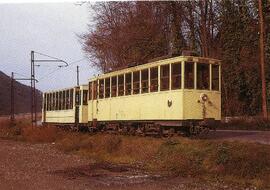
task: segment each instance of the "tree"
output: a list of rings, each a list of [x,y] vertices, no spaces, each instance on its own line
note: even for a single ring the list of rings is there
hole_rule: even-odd
[[[95,11],[94,24],[94,28],[89,30],[86,34],[82,36],[84,50],[98,68],[105,72],[121,68],[145,63],[154,58],[165,56],[172,56],[179,55],[185,50],[197,51],[200,56],[217,58],[222,60],[222,71],[223,75],[222,86],[223,107],[224,115],[231,115],[256,114],[260,112],[261,93],[260,72],[258,52],[258,28],[257,1],[253,0],[248,0],[244,1],[240,0],[195,0],[193,1],[143,2],[138,1],[132,2],[98,2],[91,8]],[[270,26],[269,21],[266,25],[266,53],[268,90],[270,88]],[[264,7],[265,20],[270,19],[269,12],[267,12],[267,0],[264,0]]]

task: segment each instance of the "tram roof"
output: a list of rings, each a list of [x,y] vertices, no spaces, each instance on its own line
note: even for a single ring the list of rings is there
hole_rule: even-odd
[[[93,81],[100,78],[100,79],[118,75],[126,73],[149,68],[153,67],[170,63],[176,63],[181,61],[200,62],[200,63],[213,64],[221,65],[221,60],[216,59],[212,58],[203,57],[191,56],[178,56],[176,57],[168,58],[150,62],[147,63],[134,66],[128,67],[121,69],[105,73],[99,75],[91,78],[90,77],[89,81]]]

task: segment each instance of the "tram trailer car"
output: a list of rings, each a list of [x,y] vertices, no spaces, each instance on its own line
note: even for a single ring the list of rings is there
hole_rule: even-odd
[[[88,101],[88,85],[83,85],[70,88],[62,89],[60,90],[50,91],[43,94],[42,120],[42,124],[51,124],[56,126],[69,128],[78,130],[80,126],[80,128],[87,127],[88,125],[88,109],[87,105]]]
[[[188,135],[196,135],[207,131],[221,121],[221,64],[219,60],[209,58],[189,56],[178,56],[132,67],[100,75],[89,80],[88,89],[88,100],[86,104],[87,110],[83,109],[79,109],[79,125],[83,126],[87,125],[89,130],[93,131],[98,130],[110,130],[132,134],[138,133],[145,134],[153,132],[154,133],[165,134],[184,133]],[[76,120],[68,119],[63,116],[62,119],[54,120],[54,123],[69,123]],[[75,118],[75,112],[74,108],[69,118]],[[53,121],[47,117],[51,114],[45,114],[46,121]],[[53,112],[51,117],[55,117],[56,112]]]

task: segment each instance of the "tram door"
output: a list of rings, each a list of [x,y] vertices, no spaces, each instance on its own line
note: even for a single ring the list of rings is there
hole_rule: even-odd
[[[80,115],[79,113],[81,100],[81,96],[80,89],[77,87],[75,91],[75,123],[78,124],[79,122],[79,115]]]

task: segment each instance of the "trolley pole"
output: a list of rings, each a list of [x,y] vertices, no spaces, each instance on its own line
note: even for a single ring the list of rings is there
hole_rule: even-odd
[[[10,104],[11,106],[10,115],[10,126],[13,127],[15,122],[13,121],[15,121],[14,110],[14,74],[12,71],[11,78],[11,93],[10,102],[11,100]]]
[[[267,106],[266,89],[265,71],[265,67],[264,44],[264,23],[263,19],[262,4],[262,0],[259,0],[259,18],[260,36],[260,58],[261,72],[262,90],[262,106],[263,118],[266,118],[266,120],[268,115],[267,112]]]
[[[79,66],[77,66],[77,86],[79,86]]]

